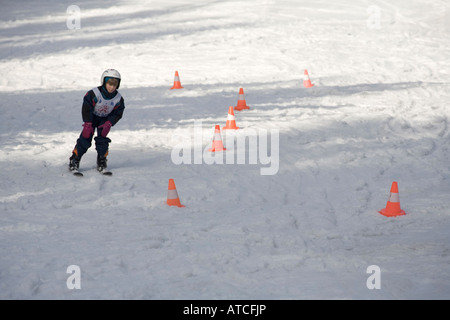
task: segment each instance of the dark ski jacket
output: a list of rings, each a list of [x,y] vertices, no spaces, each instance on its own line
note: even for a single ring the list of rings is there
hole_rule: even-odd
[[[93,122],[94,118],[97,117],[103,118],[104,122],[109,120],[113,127],[122,117],[125,107],[124,99],[117,90],[110,94],[103,85],[102,85],[87,92],[83,99],[82,112],[82,116],[83,122]],[[98,98],[94,91],[96,88],[100,92],[102,97],[99,99],[109,100],[113,100],[119,94],[120,99],[115,99],[119,101],[114,105],[112,110],[108,113],[101,115],[95,114],[95,108],[98,102]]]

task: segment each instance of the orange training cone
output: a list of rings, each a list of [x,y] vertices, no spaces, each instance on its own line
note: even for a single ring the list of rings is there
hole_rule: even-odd
[[[169,179],[168,191],[167,198],[167,204],[170,206],[186,207],[183,205],[181,205],[176,188],[174,181],[174,179]]]
[[[178,71],[175,71],[175,75],[173,87],[169,89],[172,89],[170,90],[175,89],[180,89],[185,88],[181,86],[181,83],[179,77]]]
[[[309,88],[315,85],[311,83],[308,72],[307,70],[304,70],[304,78],[303,83],[305,88]]]
[[[238,102],[234,109],[238,111],[240,111],[244,109],[251,109],[246,105],[246,101],[245,101],[243,88],[240,88]]]
[[[238,129],[240,128],[236,126],[235,117],[234,113],[233,108],[231,105],[229,108],[226,124],[222,129],[224,130],[229,129]]]
[[[223,147],[223,145],[220,131],[220,127],[221,126],[217,125],[215,127],[214,139],[213,137],[212,148],[208,150],[210,151],[213,152],[219,151],[223,151],[227,149]]]
[[[398,186],[397,182],[394,181],[391,186],[390,195],[385,209],[382,209],[382,210],[378,212],[385,216],[390,217],[404,215],[406,214],[405,211],[401,210],[400,205],[399,197]]]

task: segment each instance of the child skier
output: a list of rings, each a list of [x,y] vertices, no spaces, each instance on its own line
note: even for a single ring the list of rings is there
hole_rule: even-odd
[[[95,128],[97,128],[97,136],[94,138],[97,152],[97,170],[102,173],[106,173],[109,144],[111,141],[107,136],[110,130],[122,117],[125,108],[124,99],[117,90],[120,86],[121,78],[120,73],[114,69],[108,69],[101,75],[101,86],[95,88],[87,92],[83,99],[82,110],[83,129],[78,139],[69,162],[69,170],[80,175],[83,175],[78,172],[80,160],[91,146]]]

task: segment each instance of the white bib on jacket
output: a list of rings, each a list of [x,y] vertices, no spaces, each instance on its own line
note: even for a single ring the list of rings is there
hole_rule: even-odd
[[[104,98],[103,97],[100,91],[96,86],[94,89],[92,89],[96,97],[97,101],[94,108],[94,114],[101,117],[105,117],[109,115],[117,104],[119,104],[121,99],[121,95],[118,91],[115,97],[109,100]]]

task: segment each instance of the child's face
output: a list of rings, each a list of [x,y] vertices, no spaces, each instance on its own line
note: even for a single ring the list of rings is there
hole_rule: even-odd
[[[116,90],[117,86],[116,84],[112,84],[108,82],[107,82],[105,86],[108,92],[111,93],[112,93]]]
[[[107,80],[105,87],[109,93],[113,93],[116,89],[118,85],[118,80],[113,78]]]

